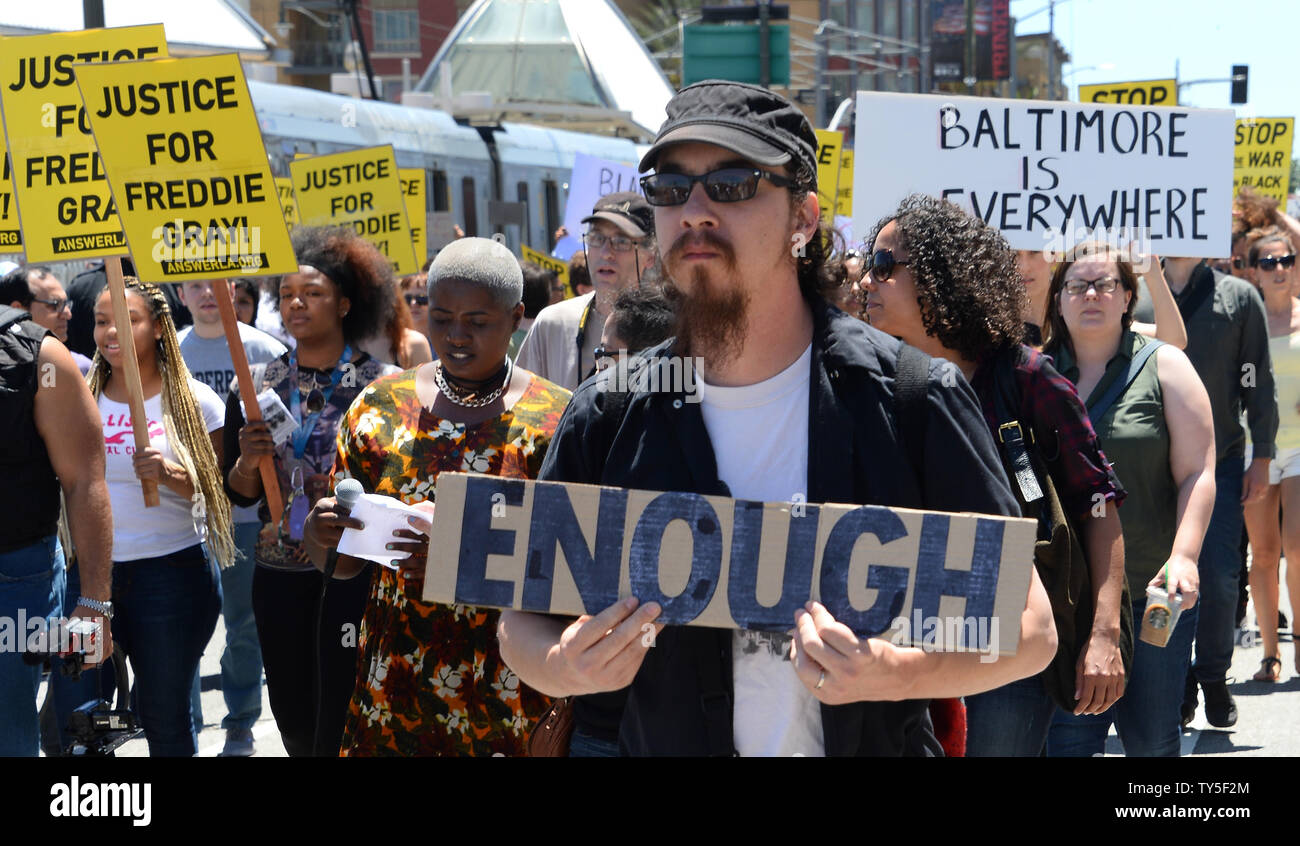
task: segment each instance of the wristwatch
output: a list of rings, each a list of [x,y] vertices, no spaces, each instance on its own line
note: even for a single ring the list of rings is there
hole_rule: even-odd
[[[76,606],[82,606],[98,612],[102,614],[110,620],[113,618],[113,603],[110,601],[99,601],[82,596],[77,599]]]

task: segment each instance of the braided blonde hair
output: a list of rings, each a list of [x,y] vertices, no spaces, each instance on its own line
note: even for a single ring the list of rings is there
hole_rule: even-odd
[[[231,510],[222,483],[222,477],[204,420],[189,387],[191,375],[182,357],[167,301],[160,288],[127,275],[124,279],[126,289],[137,293],[147,304],[152,318],[163,330],[157,345],[158,368],[163,377],[162,411],[167,443],[202,497],[208,534],[207,543],[222,569],[233,565],[235,552],[231,531]],[[111,366],[97,348],[87,380],[92,394],[97,401],[112,372]]]

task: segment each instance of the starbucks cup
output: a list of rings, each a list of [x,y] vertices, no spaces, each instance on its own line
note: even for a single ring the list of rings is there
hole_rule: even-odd
[[[1140,640],[1156,647],[1165,647],[1178,620],[1181,610],[1181,595],[1177,594],[1170,596],[1164,588],[1147,586],[1147,601],[1141,621]]]

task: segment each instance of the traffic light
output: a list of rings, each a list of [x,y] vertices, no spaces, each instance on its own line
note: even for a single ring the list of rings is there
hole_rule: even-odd
[[[1231,103],[1235,105],[1243,104],[1247,103],[1248,65],[1233,65],[1231,79]]]

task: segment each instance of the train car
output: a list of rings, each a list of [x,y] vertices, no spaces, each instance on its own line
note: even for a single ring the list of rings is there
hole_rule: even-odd
[[[630,140],[508,122],[490,126],[466,126],[441,111],[352,98],[303,88],[251,81],[249,86],[274,174],[288,176],[288,164],[296,154],[316,155],[392,143],[398,167],[420,167],[426,174],[426,222],[431,252],[451,240],[453,224],[468,234],[488,237],[499,231],[516,253],[521,243],[547,253],[555,230],[561,224],[575,153],[635,164],[641,150]]]

